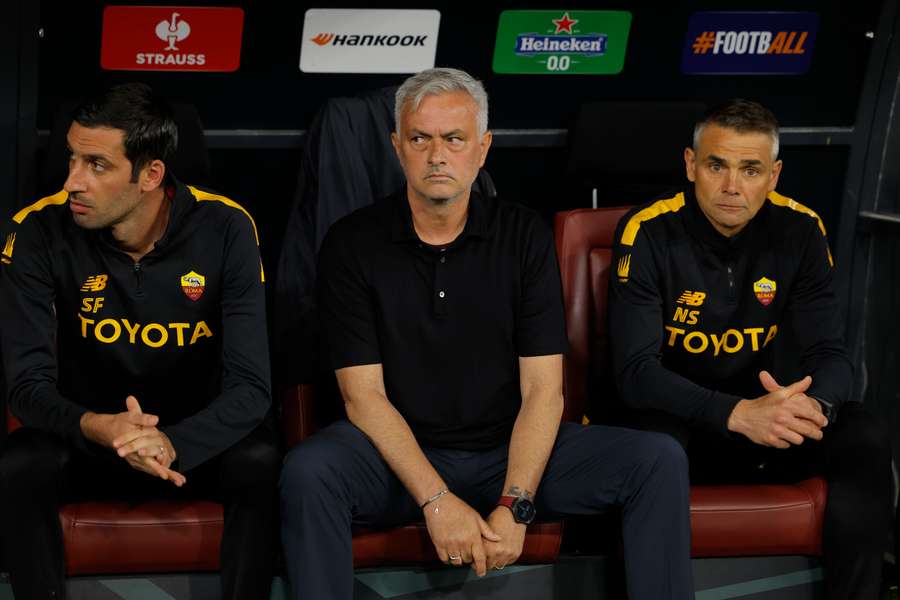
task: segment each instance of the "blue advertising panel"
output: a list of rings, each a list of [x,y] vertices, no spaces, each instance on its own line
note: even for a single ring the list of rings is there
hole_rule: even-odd
[[[807,12],[697,12],[690,17],[686,34],[682,62],[682,73],[689,74],[804,74],[810,69],[819,19],[818,14]]]

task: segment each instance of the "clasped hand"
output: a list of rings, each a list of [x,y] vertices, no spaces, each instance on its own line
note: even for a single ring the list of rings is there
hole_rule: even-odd
[[[485,575],[488,569],[501,569],[517,560],[522,551],[526,526],[515,523],[510,512],[506,507],[498,507],[489,516],[486,522],[473,508],[451,493],[425,507],[424,511],[427,528],[440,560],[447,564],[459,566],[469,564],[479,577]]]
[[[137,399],[129,395],[126,399],[126,411],[114,414],[86,413],[82,418],[81,423],[85,436],[99,444],[114,449],[120,457],[124,458],[131,467],[162,479],[167,480],[180,487],[186,482],[185,476],[169,468],[177,457],[174,447],[166,434],[155,427],[159,420],[157,416],[143,413]]]
[[[761,371],[759,376],[762,386],[768,393],[755,399],[739,401],[728,420],[728,429],[744,435],[757,444],[785,449],[803,443],[804,439],[821,440],[824,436],[822,429],[827,426],[828,422],[819,403],[805,393],[812,383],[812,378],[808,376],[785,387],[780,386],[767,371]]]

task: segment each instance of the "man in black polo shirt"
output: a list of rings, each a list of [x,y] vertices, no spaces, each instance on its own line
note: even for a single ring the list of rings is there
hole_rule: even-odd
[[[693,598],[689,556],[688,492],[684,451],[664,436],[612,428],[560,423],[562,408],[562,355],[567,346],[560,283],[552,234],[536,214],[516,204],[487,200],[470,189],[491,145],[491,133],[487,129],[487,97],[481,84],[459,70],[433,69],[409,78],[396,93],[397,132],[391,136],[408,182],[404,191],[338,221],[326,237],[320,255],[320,304],[332,360],[349,419],[332,425],[289,453],[282,475],[283,537],[293,598],[352,598],[351,525],[394,526],[424,519],[440,560],[455,566],[470,564],[479,576],[517,561],[522,549],[526,526],[534,517],[599,513],[616,506],[622,507],[628,589],[631,599]]]

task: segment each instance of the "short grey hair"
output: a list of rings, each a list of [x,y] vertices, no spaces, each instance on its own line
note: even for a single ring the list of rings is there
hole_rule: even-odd
[[[399,134],[401,115],[404,106],[409,102],[412,112],[416,111],[425,96],[462,91],[468,93],[477,106],[476,120],[479,135],[483,135],[488,129],[488,96],[482,83],[464,71],[451,68],[434,68],[422,71],[406,79],[396,92],[395,99],[395,129]]]
[[[772,141],[772,157],[773,161],[778,158],[779,150],[779,124],[773,113],[768,109],[759,103],[739,98],[735,98],[713,107],[706,112],[696,124],[693,133],[693,150],[697,150],[703,132],[707,125],[713,124],[721,127],[735,130],[741,133],[762,133],[768,135]]]

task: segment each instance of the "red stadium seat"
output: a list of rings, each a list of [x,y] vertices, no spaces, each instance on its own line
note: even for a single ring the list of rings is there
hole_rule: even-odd
[[[222,505],[214,502],[195,500],[149,500],[145,502],[134,503],[115,501],[91,501],[66,504],[60,510],[67,576],[123,573],[152,573],[219,571],[219,549],[224,523]],[[7,417],[8,431],[12,432],[22,425],[9,411]]]
[[[692,553],[694,557],[747,556],[758,555],[820,555],[826,488],[824,479],[817,477],[792,485],[755,485],[691,486]],[[627,212],[628,207],[600,209],[580,209],[558,213],[555,220],[555,237],[562,278],[570,350],[564,358],[564,391],[566,399],[566,419],[580,418],[588,401],[588,383],[590,371],[604,369],[608,344],[607,333],[607,293],[614,235],[618,221]]]

